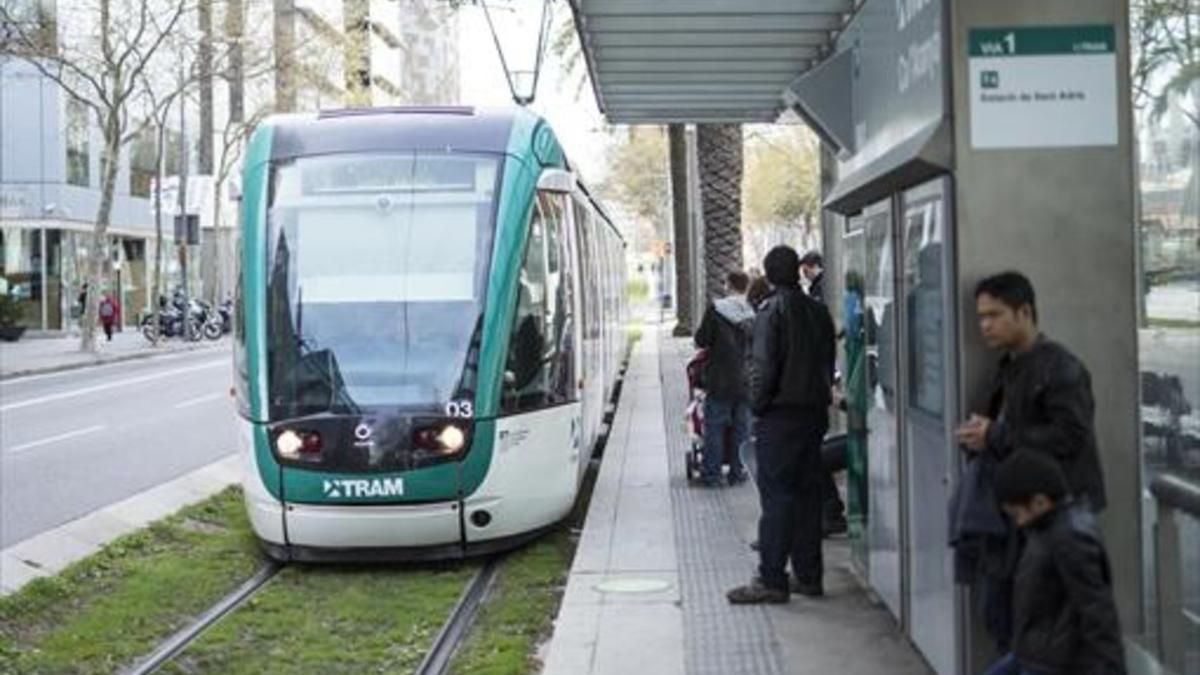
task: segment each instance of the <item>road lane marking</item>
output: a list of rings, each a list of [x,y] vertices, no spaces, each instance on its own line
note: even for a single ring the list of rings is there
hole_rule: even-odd
[[[19,409],[64,399],[72,398],[119,387],[151,381],[181,374],[219,367],[231,367],[228,359],[221,359],[199,365],[175,369],[158,373],[115,381],[103,384],[35,398],[0,406],[0,412]]]
[[[228,395],[222,392],[218,392],[211,394],[191,399],[175,404],[173,407],[177,409],[181,409],[220,399]]]
[[[107,427],[103,425],[96,425],[87,428],[68,432],[54,436],[23,444],[11,447],[7,449],[9,454],[14,454],[37,447],[50,444],[103,430]]]

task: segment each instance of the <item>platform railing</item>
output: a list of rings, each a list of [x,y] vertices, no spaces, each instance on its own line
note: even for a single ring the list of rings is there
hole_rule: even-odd
[[[1156,476],[1151,482],[1150,491],[1157,503],[1156,552],[1157,603],[1158,613],[1158,654],[1162,664],[1172,671],[1181,674],[1190,672],[1188,668],[1189,633],[1200,632],[1200,616],[1187,606],[1184,574],[1193,575],[1200,573],[1198,569],[1189,569],[1184,560],[1184,544],[1181,535],[1181,524],[1185,518],[1195,525],[1200,525],[1200,484],[1174,473],[1165,472]],[[1200,545],[1192,541],[1191,546]]]

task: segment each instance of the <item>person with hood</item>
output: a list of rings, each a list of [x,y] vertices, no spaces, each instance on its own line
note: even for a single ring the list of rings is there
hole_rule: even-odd
[[[745,481],[746,473],[741,460],[740,449],[749,436],[750,416],[747,368],[755,313],[746,296],[750,279],[744,272],[729,272],[726,281],[728,295],[708,305],[695,336],[696,347],[709,350],[702,374],[702,385],[706,393],[704,401],[704,443],[702,481],[706,487],[719,487],[723,458],[730,457],[729,485]]]
[[[835,328],[828,310],[801,290],[799,256],[794,249],[781,245],[768,252],[763,265],[773,289],[755,318],[750,379],[751,408],[756,420],[757,479],[762,511],[759,523],[759,575],[748,584],[729,591],[726,598],[733,604],[787,603],[792,592],[812,597],[823,595],[822,522],[822,442],[828,427],[835,356]],[[790,557],[793,577],[790,581],[785,568]]]

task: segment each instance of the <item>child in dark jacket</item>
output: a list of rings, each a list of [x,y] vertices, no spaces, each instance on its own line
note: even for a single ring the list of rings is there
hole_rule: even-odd
[[[1070,501],[1066,478],[1056,461],[1044,454],[1027,450],[1015,453],[999,465],[995,478],[997,498],[1027,539],[1014,576],[1014,635],[1011,652],[993,666],[986,675],[1112,675],[1125,673],[1121,633],[1111,585],[1111,571],[1108,558],[1091,510]]]

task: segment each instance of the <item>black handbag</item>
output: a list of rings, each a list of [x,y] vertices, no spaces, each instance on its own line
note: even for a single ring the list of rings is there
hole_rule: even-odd
[[[821,453],[822,463],[825,471],[831,473],[844,470],[848,467],[847,446],[847,433],[839,433],[825,438],[822,444]]]

